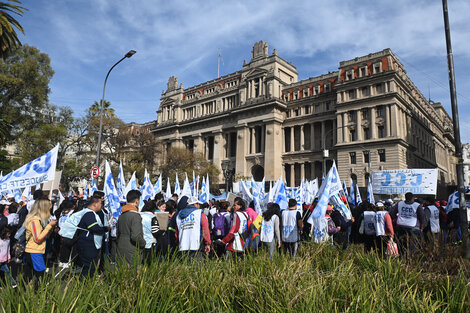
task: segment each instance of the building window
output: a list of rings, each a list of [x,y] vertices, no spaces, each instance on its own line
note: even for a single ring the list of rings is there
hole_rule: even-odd
[[[370,95],[370,91],[369,86],[365,86],[367,87],[362,87],[361,92],[363,97],[366,97]]]
[[[370,128],[368,127],[364,127],[363,130],[364,135],[364,139],[366,140],[370,139]]]
[[[364,151],[363,153],[364,159],[364,163],[368,164],[369,162],[369,151]]]
[[[363,111],[362,109],[362,119],[366,119],[365,120],[369,119],[369,111],[368,109],[364,109]]]
[[[384,92],[384,88],[382,83],[378,84],[375,85],[376,93],[377,94],[382,94]]]
[[[300,109],[295,109],[294,112],[295,116],[300,116]]]
[[[376,116],[378,117],[382,117],[384,114],[384,107],[382,106],[378,106],[376,109]]]
[[[352,69],[351,71],[347,71],[346,80],[352,80],[353,76]]]
[[[325,85],[325,92],[329,92],[330,90],[330,84],[328,83],[326,84]]]
[[[353,90],[349,90],[348,93],[348,95],[350,100],[352,99],[356,99],[356,90],[354,89]]]
[[[351,129],[353,130],[350,130],[350,141],[355,141],[356,139],[356,133],[355,129]]]
[[[230,132],[230,157],[234,157],[236,156],[237,144],[237,134],[236,132],[232,132],[231,134]]]
[[[380,149],[378,150],[379,160],[381,162],[386,162],[386,158],[385,149]]]
[[[329,111],[330,109],[330,101],[326,101],[325,104],[326,111]]]
[[[374,63],[374,74],[380,73],[381,71],[381,65],[380,63],[376,63],[375,65]]]
[[[384,126],[379,126],[378,129],[378,138],[384,138],[385,136],[385,130]]]
[[[360,77],[365,77],[366,75],[366,67],[362,67],[361,69],[360,67]]]
[[[356,152],[351,152],[349,153],[350,157],[350,163],[352,164],[356,164]]]
[[[352,111],[348,112],[348,121],[351,122],[355,122],[356,120],[356,113],[355,111]]]

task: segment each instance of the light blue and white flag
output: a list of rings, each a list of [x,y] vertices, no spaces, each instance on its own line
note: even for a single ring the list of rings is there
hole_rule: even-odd
[[[239,183],[241,196],[245,201],[249,202],[253,200],[253,196],[250,190],[251,184],[251,182],[245,181],[240,181],[240,185]]]
[[[22,193],[21,198],[22,200],[26,202],[31,200],[32,199],[31,190],[31,186],[29,186],[25,188]]]
[[[324,178],[321,188],[322,193],[321,193],[317,204],[309,218],[308,221],[312,226],[312,234],[314,242],[319,243],[328,240],[328,230],[327,221],[325,216],[328,204],[330,197],[330,191],[332,183],[332,175],[331,175],[333,168],[331,168],[325,180]]]
[[[125,178],[122,165],[122,163],[120,160],[120,164],[119,171],[117,181],[117,186],[116,186],[118,194],[122,202],[125,202],[126,200],[126,194],[125,196],[126,187]]]
[[[138,189],[137,184],[136,176],[134,171],[131,177],[131,178],[127,184],[127,185],[124,192],[124,199],[121,199],[122,202],[126,202],[122,200],[125,200],[127,196],[127,194],[128,192],[132,190],[136,190]]]
[[[183,191],[182,189],[180,197],[185,196],[187,196],[189,200],[190,197],[191,199],[192,194],[188,178],[187,173],[185,173],[185,178],[183,186]]]
[[[0,192],[33,186],[49,181],[54,180],[57,161],[58,151],[59,146],[58,143],[55,147],[44,155],[28,163],[4,176],[0,180]]]
[[[367,193],[367,201],[372,204],[375,205],[375,200],[373,192],[372,184],[371,179],[369,179]]]
[[[143,185],[141,189],[142,196],[141,197],[142,202],[144,201],[142,200],[147,200],[151,199],[154,195],[153,194],[153,188],[148,171],[145,168],[144,177],[144,181]],[[143,202],[142,205],[143,207]]]
[[[351,212],[348,207],[341,199],[338,194],[336,194],[331,196],[329,201],[334,205],[335,209],[339,211],[347,221],[352,219],[352,215]]]
[[[156,195],[161,192],[162,192],[162,176],[160,173],[160,175],[156,182],[154,186],[154,195]]]
[[[94,192],[98,190],[96,182],[94,178],[92,176],[92,180],[91,189],[89,190],[90,196],[92,196]]]
[[[362,204],[362,199],[360,194],[358,185],[356,183],[356,191],[355,196],[356,194],[355,203],[356,206],[360,204],[361,202]]]
[[[17,203],[21,202],[22,197],[22,193],[21,193],[20,189],[16,188],[14,191],[14,196],[16,204]]]
[[[459,209],[459,202],[460,204],[459,198],[459,194],[458,190],[453,193],[450,194],[448,198],[447,205],[445,208],[446,213],[448,213],[455,209]],[[465,188],[465,192],[467,192],[470,190],[470,186],[466,186]]]
[[[176,172],[175,182],[174,193],[178,195],[178,198],[180,198],[180,195],[181,191],[178,177],[178,173]]]
[[[347,200],[349,197],[349,196],[348,192],[347,187],[344,180],[343,181],[343,190]]]
[[[115,219],[118,219],[121,213],[121,209],[120,200],[115,184],[109,163],[106,160],[105,167],[105,180],[104,185],[105,201],[105,205],[110,213],[112,214]]]
[[[297,188],[294,195],[297,202],[297,211],[298,211],[302,214],[303,209],[302,211],[303,195],[303,180],[301,183],[301,186]]]
[[[171,198],[172,194],[171,190],[170,181],[168,177],[167,182],[167,186],[165,194],[165,201],[167,201]]]
[[[289,209],[288,208],[288,201],[286,192],[286,188],[284,182],[281,181],[278,189],[276,192],[274,199],[276,199],[273,201],[279,205],[281,210]]]
[[[41,185],[40,184],[36,184],[35,186],[35,190],[40,190],[41,189]]]
[[[83,195],[83,200],[87,200],[88,198],[88,184],[85,180],[85,185]]]
[[[355,191],[354,184],[352,178],[350,178],[350,191],[348,196],[348,200],[351,204],[355,205],[356,204],[355,197]]]
[[[205,180],[204,176],[202,181],[201,188],[201,189],[199,197],[199,200],[204,203],[208,203],[209,201],[209,193]]]

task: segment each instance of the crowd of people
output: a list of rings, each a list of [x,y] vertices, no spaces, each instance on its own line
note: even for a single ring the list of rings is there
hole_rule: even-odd
[[[105,208],[105,194],[98,190],[87,200],[74,197],[64,200],[57,206],[40,190],[35,190],[32,203],[17,203],[12,199],[2,199],[0,203],[0,271],[4,273],[1,286],[10,285],[15,289],[20,272],[25,282],[33,281],[36,288],[45,272],[52,266],[57,266],[59,273],[66,271],[79,274],[83,277],[104,271],[104,262],[124,262],[132,269],[151,263],[153,259],[164,261],[175,255],[185,255],[190,258],[242,258],[245,254],[265,249],[271,259],[277,253],[284,253],[295,258],[300,241],[311,241],[314,231],[323,231],[326,239],[339,248],[346,249],[350,243],[362,243],[366,251],[376,250],[382,254],[414,253],[417,248],[415,243],[433,240],[439,236],[445,242],[458,243],[461,238],[459,215],[457,209],[446,214],[444,201],[416,201],[412,193],[406,193],[405,200],[394,203],[391,199],[373,204],[364,201],[358,207],[351,206],[352,218],[348,219],[332,205],[328,205],[325,217],[327,222],[324,230],[316,230],[308,221],[318,202],[303,205],[300,211],[296,199],[289,199],[287,209],[283,210],[275,203],[268,203],[259,215],[252,202],[248,203],[238,196],[232,201],[213,201],[203,204],[196,198],[174,195],[166,201],[161,193],[146,201],[140,211],[141,193],[137,190],[129,191],[117,220]],[[388,250],[393,242],[398,242],[399,251],[392,253]]]

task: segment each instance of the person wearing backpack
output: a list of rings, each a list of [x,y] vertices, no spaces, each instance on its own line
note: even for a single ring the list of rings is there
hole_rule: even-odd
[[[271,259],[274,255],[277,245],[278,250],[281,246],[280,225],[279,218],[276,213],[280,208],[278,204],[274,203],[268,203],[267,209],[263,214],[263,219],[261,227],[260,239],[263,244],[269,251],[269,258]]]
[[[215,242],[225,245],[225,249],[231,253],[236,256],[242,256],[244,251],[245,243],[245,234],[248,229],[249,218],[245,210],[246,206],[244,200],[239,197],[234,198],[233,211],[233,216],[231,230],[230,228],[229,233],[222,239]]]
[[[94,274],[99,264],[101,248],[103,243],[103,237],[105,232],[109,231],[109,227],[104,225],[97,213],[102,209],[102,202],[100,197],[92,196],[89,202],[87,208],[83,209],[84,213],[78,225],[78,236],[76,244],[79,257],[82,264],[82,269],[81,273],[82,277]]]
[[[298,247],[298,243],[303,227],[303,223],[301,215],[297,210],[297,201],[294,199],[289,199],[288,204],[288,209],[282,211],[282,223],[283,227],[282,234],[282,243],[284,247],[285,252],[289,252],[292,257],[295,257]]]
[[[229,233],[231,221],[230,216],[230,212],[226,212],[229,207],[228,202],[218,202],[218,211],[214,214],[213,219],[213,225],[212,236],[213,240],[217,240],[222,239]],[[225,247],[221,245],[216,245],[214,251],[215,249],[215,253],[219,258],[223,255],[225,251]]]

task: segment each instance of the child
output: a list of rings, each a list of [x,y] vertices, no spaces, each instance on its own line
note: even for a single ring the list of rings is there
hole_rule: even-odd
[[[1,271],[5,272],[12,285],[13,289],[17,287],[15,280],[11,276],[9,268],[7,264],[9,263],[11,258],[10,253],[10,239],[9,239],[11,232],[9,228],[8,227],[4,227],[0,234],[0,271]]]

